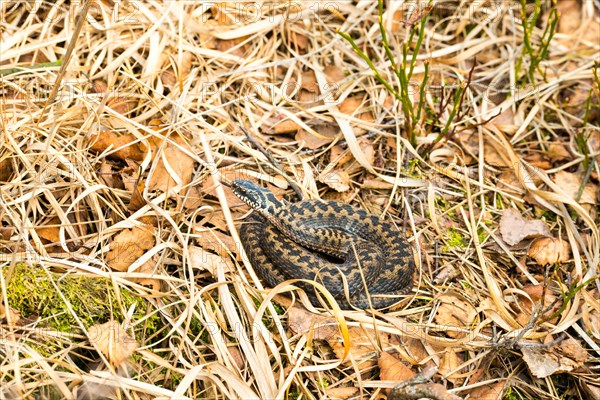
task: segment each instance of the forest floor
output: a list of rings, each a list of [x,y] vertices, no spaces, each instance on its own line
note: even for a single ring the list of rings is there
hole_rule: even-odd
[[[600,13],[598,1],[401,1],[147,2],[1,2],[0,7],[0,219],[0,399],[40,398],[117,399],[391,399],[427,397],[437,399],[600,399],[600,237],[599,233],[600,189]],[[417,267],[413,290],[391,310],[344,310],[312,307],[293,284],[268,289],[242,254],[238,231],[250,209],[220,182],[247,178],[292,201],[295,195],[286,176],[301,189],[304,198],[339,200],[364,209],[397,226],[409,239]],[[275,166],[239,129],[243,126],[280,166]]]

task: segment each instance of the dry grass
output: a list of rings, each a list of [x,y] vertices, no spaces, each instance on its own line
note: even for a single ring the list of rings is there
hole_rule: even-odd
[[[416,126],[417,140],[412,144],[402,122],[402,108],[337,31],[347,31],[387,81],[397,84],[382,46],[375,1],[306,2],[224,3],[209,6],[187,1],[91,3],[86,21],[78,24],[81,4],[2,1],[0,78],[2,262],[0,278],[0,398],[335,398],[332,389],[354,386],[353,398],[376,398],[400,379],[377,362],[381,351],[389,351],[417,371],[430,363],[440,369],[433,379],[458,396],[480,398],[474,388],[491,388],[507,398],[585,398],[600,393],[600,311],[598,199],[585,203],[555,178],[563,170],[598,190],[600,143],[598,99],[599,82],[592,69],[600,54],[597,1],[562,2],[562,18],[532,81],[527,81],[528,54],[519,69],[525,34],[517,2],[438,1],[427,25],[412,82],[418,87],[430,62],[424,114]],[[335,198],[369,209],[408,230],[420,270],[413,292],[398,310],[389,312],[335,311],[341,333],[326,343],[309,333],[289,330],[287,309],[270,301],[276,292],[295,291],[290,285],[268,292],[239,253],[237,228],[247,210],[217,183],[222,177],[253,176],[281,194],[292,193],[284,179],[244,137],[238,126],[245,125],[279,162],[308,197]],[[113,293],[110,315],[137,341],[138,349],[122,361],[90,336],[90,325],[70,299],[62,280],[71,275],[96,279]],[[565,239],[572,251],[568,261],[545,268],[501,239],[499,217],[509,207],[529,218],[542,218],[554,237]],[[15,268],[23,265],[45,275],[64,311],[53,318],[46,308],[26,316],[7,311]],[[527,348],[545,343],[559,346],[570,337],[586,349],[586,356],[568,372],[537,379],[522,357]],[[410,29],[410,4],[391,0],[384,16],[391,48],[398,52]],[[116,239],[122,231],[152,240],[121,272],[110,268],[111,251],[139,246],[139,242]],[[433,147],[452,110],[451,88],[466,82],[474,71],[451,131]],[[540,47],[550,1],[543,1],[540,19],[531,36],[535,50]],[[372,332],[370,350],[357,356],[355,326]],[[92,148],[105,129],[115,134],[102,149]],[[53,322],[65,317],[72,326],[69,332],[58,330]],[[131,306],[122,293],[141,296]],[[529,289],[544,289],[537,299]],[[332,187],[347,185],[340,193]]]

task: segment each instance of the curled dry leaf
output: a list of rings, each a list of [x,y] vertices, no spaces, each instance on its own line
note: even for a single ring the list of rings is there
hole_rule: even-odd
[[[542,302],[542,296],[544,296],[543,301],[543,307],[544,309],[554,303],[556,296],[548,287],[544,292],[544,287],[541,283],[537,285],[525,285],[522,289],[529,297],[521,295],[517,296],[515,305],[518,309],[516,319],[522,327],[524,326],[530,321],[535,305]],[[549,318],[560,308],[560,304],[557,303],[541,317],[545,318]]]
[[[113,269],[122,272],[127,271],[132,264],[141,256],[155,245],[154,228],[148,225],[144,225],[130,229],[125,229],[115,236],[110,245],[110,250],[107,254],[106,259],[107,264]]]
[[[19,322],[21,318],[21,316],[19,312],[11,307],[7,308],[2,304],[0,304],[0,320],[10,320],[11,324],[14,324]]]
[[[330,171],[324,171],[319,175],[318,180],[323,183],[335,190],[339,192],[344,192],[350,189],[350,177],[346,171],[334,169]]]
[[[461,377],[461,372],[457,369],[461,362],[457,353],[453,348],[447,348],[442,354],[439,367],[438,373],[443,376],[455,385],[458,384],[464,380],[464,377]]]
[[[324,145],[332,142],[340,133],[340,131],[338,127],[332,124],[320,124],[311,126],[319,135],[319,136],[313,134],[303,129],[298,130],[294,138],[303,146],[312,150],[316,150]]]
[[[469,330],[477,315],[476,309],[467,301],[461,296],[449,293],[438,297],[440,304],[434,318],[435,322],[441,325]],[[452,338],[461,338],[468,334],[452,330],[449,330],[445,333]]]
[[[583,366],[588,357],[588,352],[583,348],[579,342],[574,339],[566,339],[559,345],[554,345],[549,348],[541,347],[522,347],[523,359],[533,375],[539,378],[545,378],[554,374],[568,372]]]
[[[570,256],[570,244],[561,238],[543,237],[534,240],[528,251],[528,255],[536,260],[537,263],[542,266],[550,264],[563,263],[569,260]]]
[[[588,291],[585,297],[586,301],[582,306],[582,321],[587,332],[589,332],[598,343],[600,343],[600,302],[592,297]]]
[[[130,159],[137,161],[142,161],[145,155],[139,142],[136,142],[137,138],[131,134],[126,134],[120,135],[110,130],[104,130],[91,137],[90,146],[91,150],[100,153],[109,150],[108,158],[123,161]]]
[[[469,391],[470,397],[471,399],[484,400],[501,400],[504,398],[504,394],[507,382],[506,379],[502,381],[496,382],[482,386],[477,387]]]
[[[353,398],[355,398],[356,393],[358,392],[358,388],[354,387],[338,387],[334,388],[326,388],[325,391],[327,398],[334,400],[343,400]]]
[[[311,313],[303,307],[298,306],[294,306],[288,309],[288,326],[290,330],[298,334],[308,334],[310,331],[314,340],[326,340],[335,335],[339,335],[338,323],[335,318],[321,316]]]
[[[59,217],[54,217],[43,225],[39,227],[35,228],[37,235],[41,238],[47,241],[47,243],[54,243],[56,244],[60,242],[60,233],[61,221]]]
[[[397,346],[398,342],[396,337],[388,333],[380,332],[377,334],[372,330],[360,327],[349,327],[350,345],[350,355],[345,359],[345,364],[349,365],[353,363],[352,360],[357,364],[360,370],[366,370],[376,364],[376,356],[379,351],[379,343],[383,349],[392,345]],[[340,334],[328,337],[327,342],[332,348],[336,356],[341,359],[344,354],[344,344]]]
[[[409,367],[388,352],[381,352],[378,363],[380,370],[380,379],[386,381],[396,381],[400,382],[408,380],[417,374]],[[387,389],[386,392],[389,393],[391,389]]]
[[[580,189],[583,183],[583,179],[581,175],[559,170],[554,176],[554,181],[565,193],[573,199],[576,200]],[[588,182],[584,187],[579,200],[579,204],[597,204],[598,186]]]
[[[513,209],[505,209],[500,221],[500,230],[503,240],[509,245],[513,246],[527,238],[542,236],[550,236],[550,232],[545,223],[541,220],[527,219],[523,218],[517,210]]]
[[[88,336],[91,343],[96,345],[99,351],[103,353],[114,366],[119,366],[128,358],[132,355],[139,346],[134,337],[131,336],[120,324],[115,321],[110,321],[104,324],[91,326],[88,332]]]
[[[225,273],[233,271],[235,269],[229,258],[218,255],[201,247],[193,246],[189,247],[191,267],[209,271],[213,277],[217,277],[218,271],[222,269]]]
[[[152,152],[153,162],[155,165],[154,171],[148,179],[147,186],[150,191],[159,190],[167,193],[175,189],[177,194],[185,186],[191,182],[194,168],[194,160],[183,149],[190,149],[185,140],[177,134],[171,135],[167,138],[158,135],[148,138]]]
[[[326,340],[329,345],[333,350],[336,356],[341,359],[344,354],[344,342],[339,330],[337,321],[335,318],[316,315],[299,306],[295,306],[288,309],[288,326],[294,333],[309,335],[316,340]],[[353,359],[362,371],[376,365],[376,360],[375,356],[378,352],[378,343],[384,348],[392,345],[399,345],[396,337],[386,333],[380,332],[376,335],[374,331],[360,327],[349,327],[348,331],[350,338],[350,354],[345,360],[345,364],[351,364]]]
[[[155,291],[160,291],[160,280],[148,277],[132,277],[134,276],[126,278],[133,282],[137,283],[141,285],[151,287]],[[157,264],[157,260],[158,256],[154,255],[153,257],[148,260],[137,269],[134,273],[145,274],[151,276],[156,273],[155,269]]]
[[[554,143],[549,146],[547,151],[547,155],[551,160],[560,161],[566,160],[572,157],[565,144],[558,143]]]

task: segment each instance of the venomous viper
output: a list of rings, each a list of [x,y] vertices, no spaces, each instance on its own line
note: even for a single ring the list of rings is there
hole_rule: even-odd
[[[411,250],[404,235],[391,224],[384,222],[362,210],[341,202],[312,200],[307,200],[287,205],[281,201],[270,191],[246,180],[234,180],[230,186],[234,193],[254,210],[247,222],[242,225],[240,232],[242,243],[251,263],[259,277],[271,287],[290,279],[316,280],[323,284],[335,298],[341,308],[386,308],[399,301],[398,296],[412,290],[414,262]],[[302,287],[314,305],[321,305],[312,285],[300,282],[298,286]]]

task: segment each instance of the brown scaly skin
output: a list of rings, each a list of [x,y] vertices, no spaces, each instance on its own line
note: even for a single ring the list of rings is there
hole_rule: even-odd
[[[404,235],[391,224],[384,222],[362,210],[340,202],[308,200],[288,205],[277,199],[273,193],[249,181],[235,180],[231,186],[235,194],[256,211],[240,229],[242,243],[251,263],[259,277],[272,287],[288,279],[300,279],[315,280],[323,284],[336,299],[341,308],[377,309],[386,308],[398,302],[398,296],[405,294],[411,290],[413,282],[412,276],[415,268],[411,250]],[[311,284],[299,283],[315,306],[321,305]],[[342,273],[345,277],[349,296],[345,294]],[[340,259],[340,263],[332,261],[331,256]]]

